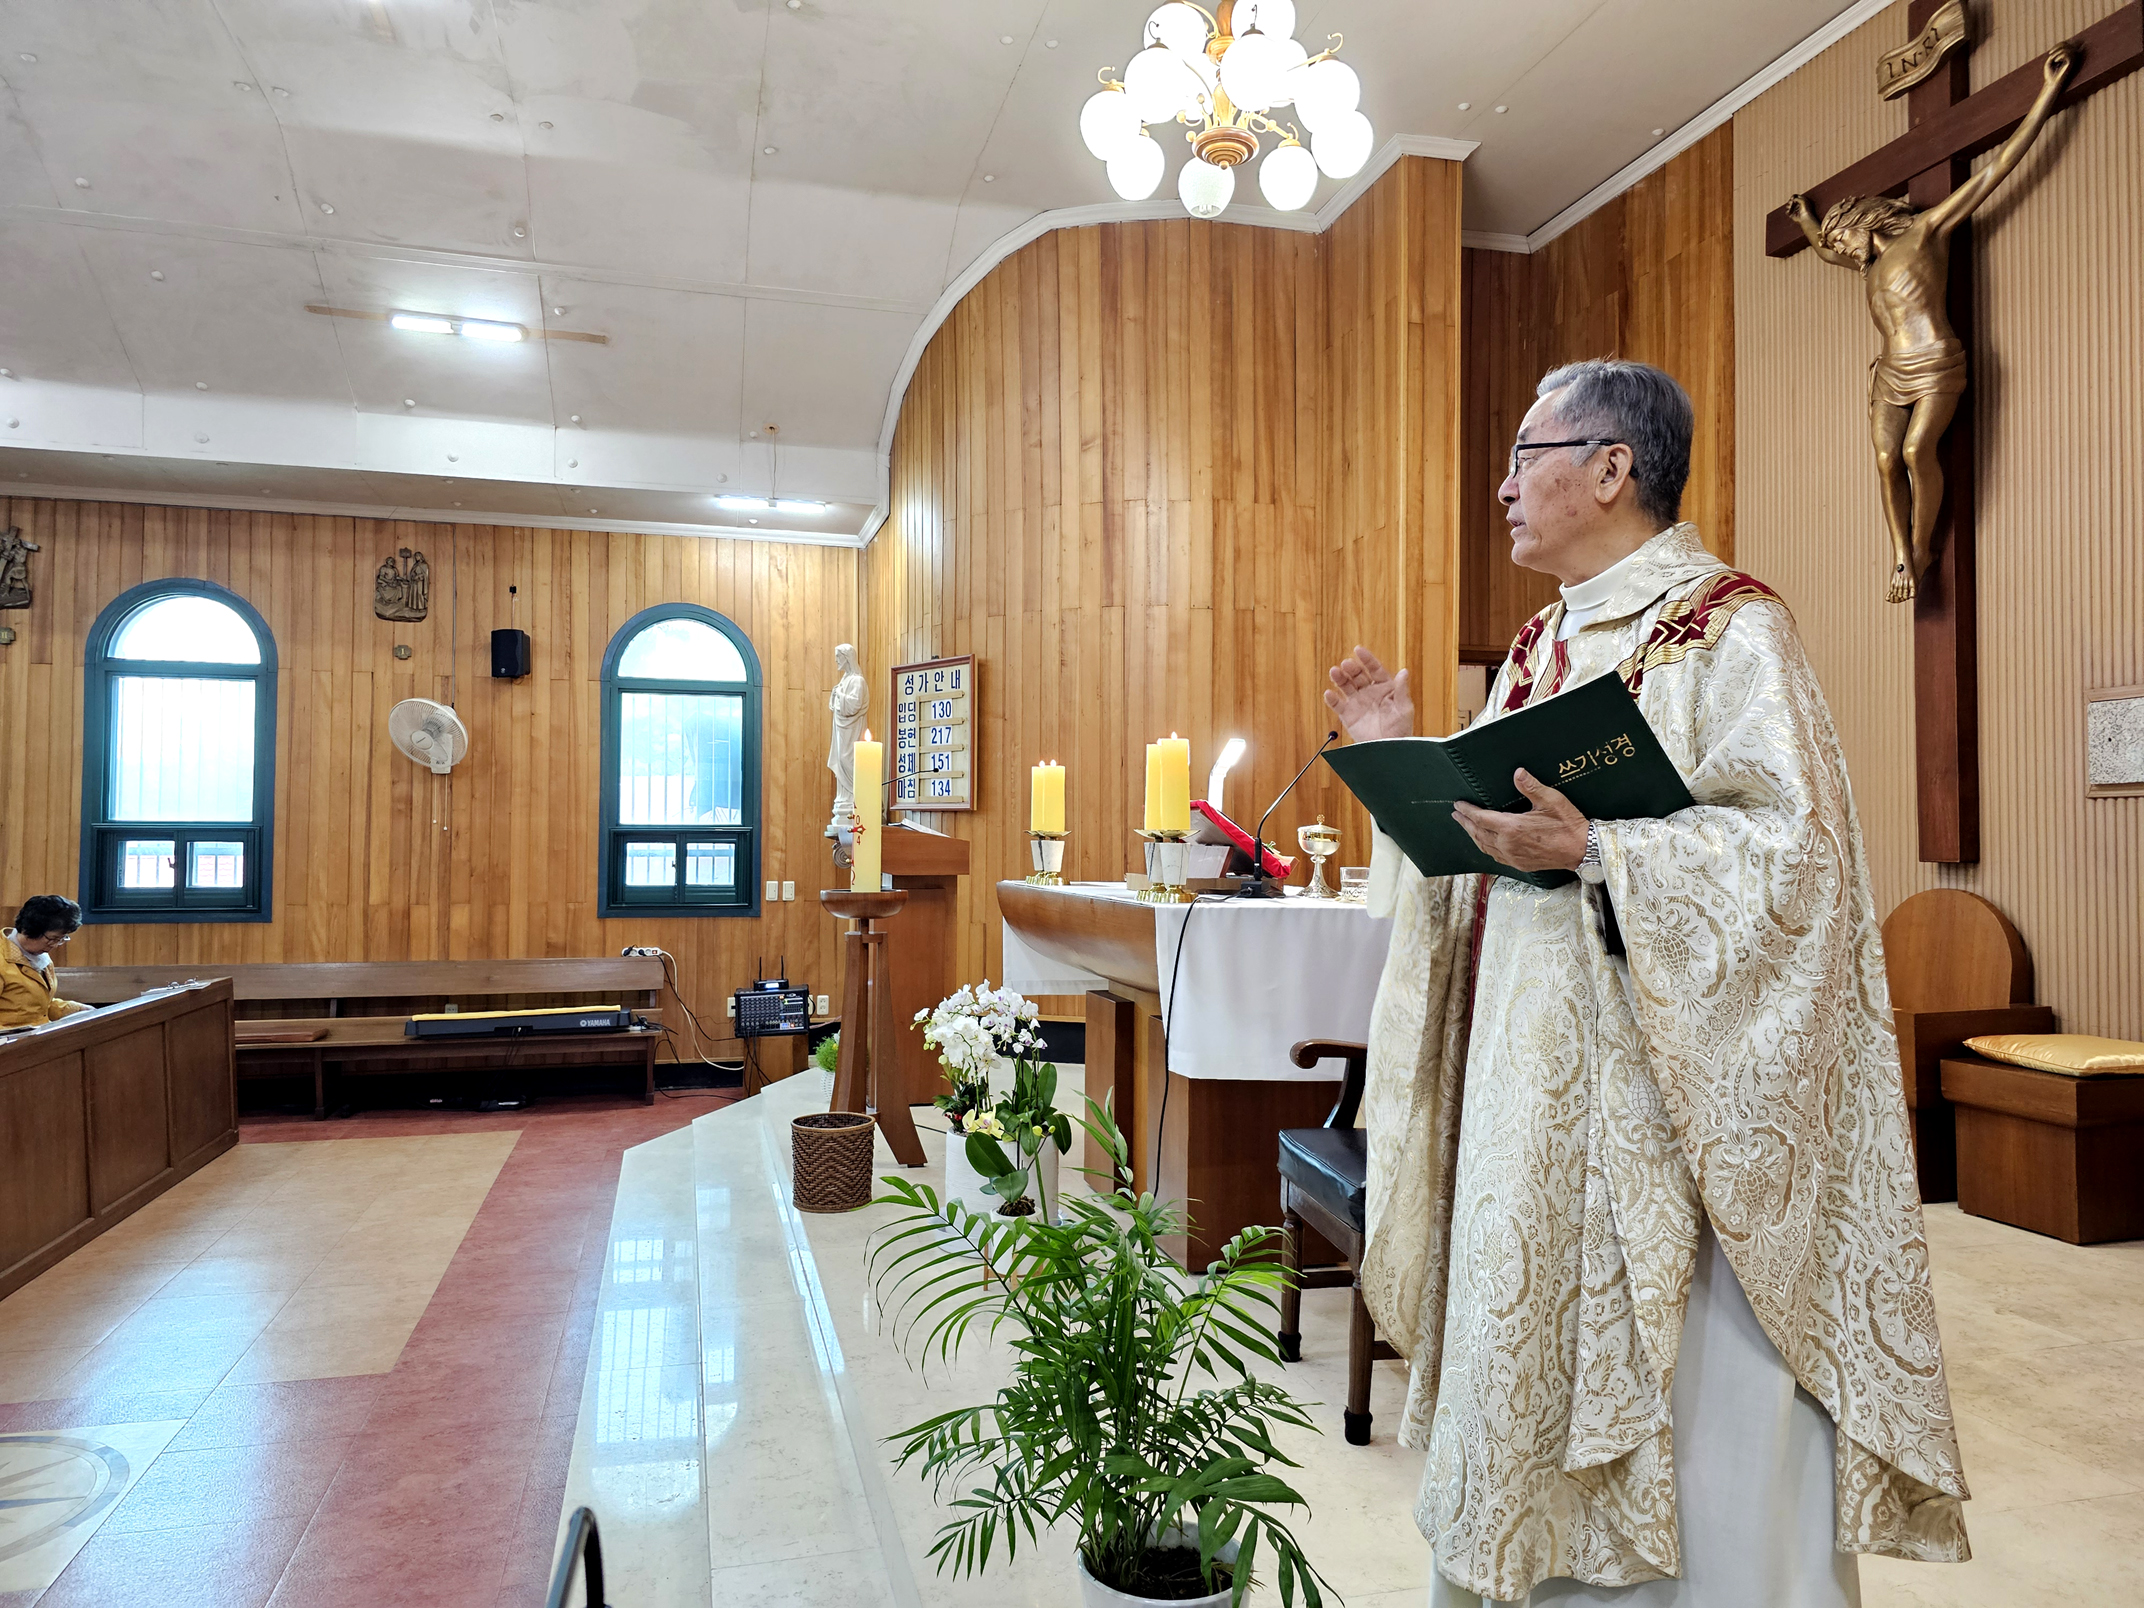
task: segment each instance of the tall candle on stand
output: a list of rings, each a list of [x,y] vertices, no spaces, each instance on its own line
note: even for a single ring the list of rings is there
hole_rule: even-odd
[[[1065,831],[1065,773],[1063,765],[1044,762],[1033,767],[1031,773],[1031,833],[1062,835]]]
[[[1150,803],[1150,809],[1155,809],[1155,819],[1149,822],[1149,830],[1173,833],[1188,833],[1190,826],[1190,743],[1172,734],[1154,745],[1157,760],[1150,768],[1150,801],[1153,797],[1153,777],[1159,776],[1159,809]]]
[[[1160,829],[1158,825],[1161,796],[1159,758],[1159,744],[1150,743],[1146,747],[1146,771],[1144,805],[1144,830],[1150,834]]]
[[[859,824],[852,850],[852,870],[851,891],[881,891],[881,835],[883,820],[883,744],[872,740],[867,727],[863,738],[853,745],[853,797]]]

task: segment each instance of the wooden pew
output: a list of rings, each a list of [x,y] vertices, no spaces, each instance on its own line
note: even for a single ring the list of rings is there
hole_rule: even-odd
[[[1942,1061],[1971,1036],[2005,1033],[2043,1033],[2056,1031],[2052,1010],[2032,1003],[2034,981],[2032,961],[2015,926],[1990,902],[1960,889],[1927,890],[1902,902],[1883,923],[1882,935],[1922,1200],[1949,1201],[1957,1198],[1956,1114],[1943,1089]]]
[[[655,1053],[661,1039],[659,1001],[665,979],[661,960],[644,956],[463,961],[345,962],[63,968],[57,989],[61,996],[96,1005],[126,1000],[151,989],[202,978],[228,977],[237,1003],[236,1050],[240,1077],[272,1077],[310,1070],[317,1118],[326,1116],[327,1068],[334,1065],[347,1075],[432,1070],[451,1063],[522,1067],[639,1062],[645,1102],[653,1104]],[[546,1034],[539,1038],[415,1039],[404,1033],[408,1016],[444,1009],[485,1010],[596,1003],[628,1005],[654,1025],[627,1033]]]
[[[36,1028],[12,1030],[0,1041],[0,1298],[10,1294],[237,1143],[231,1040],[232,990],[225,982],[204,982]]]

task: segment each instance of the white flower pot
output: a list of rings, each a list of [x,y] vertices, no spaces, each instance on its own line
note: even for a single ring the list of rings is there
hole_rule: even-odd
[[[944,1193],[946,1200],[957,1200],[977,1214],[987,1216],[995,1212],[1003,1200],[986,1187],[986,1181],[975,1170],[966,1155],[966,1135],[956,1127],[947,1133]]]
[[[1163,1600],[1127,1595],[1094,1580],[1081,1556],[1077,1560],[1083,1608],[1150,1608]],[[1222,1608],[1231,1601],[1231,1588],[1194,1599],[1175,1599],[1167,1601],[1167,1608]],[[1221,1547],[1218,1557],[1233,1564],[1238,1549],[1236,1542],[1232,1541]],[[1175,1539],[1180,1533],[1172,1530],[1170,1536]]]
[[[947,1133],[944,1194],[947,1199],[958,1199],[973,1212],[986,1216],[994,1215],[1004,1203],[1003,1197],[988,1188],[987,1183],[974,1169],[966,1154],[966,1134],[957,1131]],[[1058,1206],[1058,1178],[1060,1154],[1053,1143],[1045,1143],[1038,1159],[1039,1180],[1031,1175],[1028,1193],[1034,1194],[1038,1185],[1046,1196],[1053,1217],[1062,1218]]]

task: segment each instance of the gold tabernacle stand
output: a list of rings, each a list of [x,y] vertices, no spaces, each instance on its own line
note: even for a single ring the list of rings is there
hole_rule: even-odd
[[[821,903],[833,915],[856,923],[844,936],[844,978],[842,1028],[830,1111],[864,1112],[872,1116],[900,1164],[911,1167],[925,1165],[925,1154],[906,1102],[900,1095],[895,1065],[896,1033],[886,934],[880,924],[898,913],[908,900],[906,891],[822,890]]]

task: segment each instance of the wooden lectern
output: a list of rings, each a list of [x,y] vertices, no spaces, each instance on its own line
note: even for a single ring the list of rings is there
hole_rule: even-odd
[[[895,1045],[888,1066],[880,1072],[880,1101],[927,1105],[946,1089],[936,1053],[924,1044],[915,1016],[934,1007],[957,987],[955,964],[957,880],[970,871],[970,846],[965,840],[924,831],[901,822],[888,822],[881,837],[881,870],[891,876],[893,888],[909,895],[897,922],[888,928],[886,942]]]

